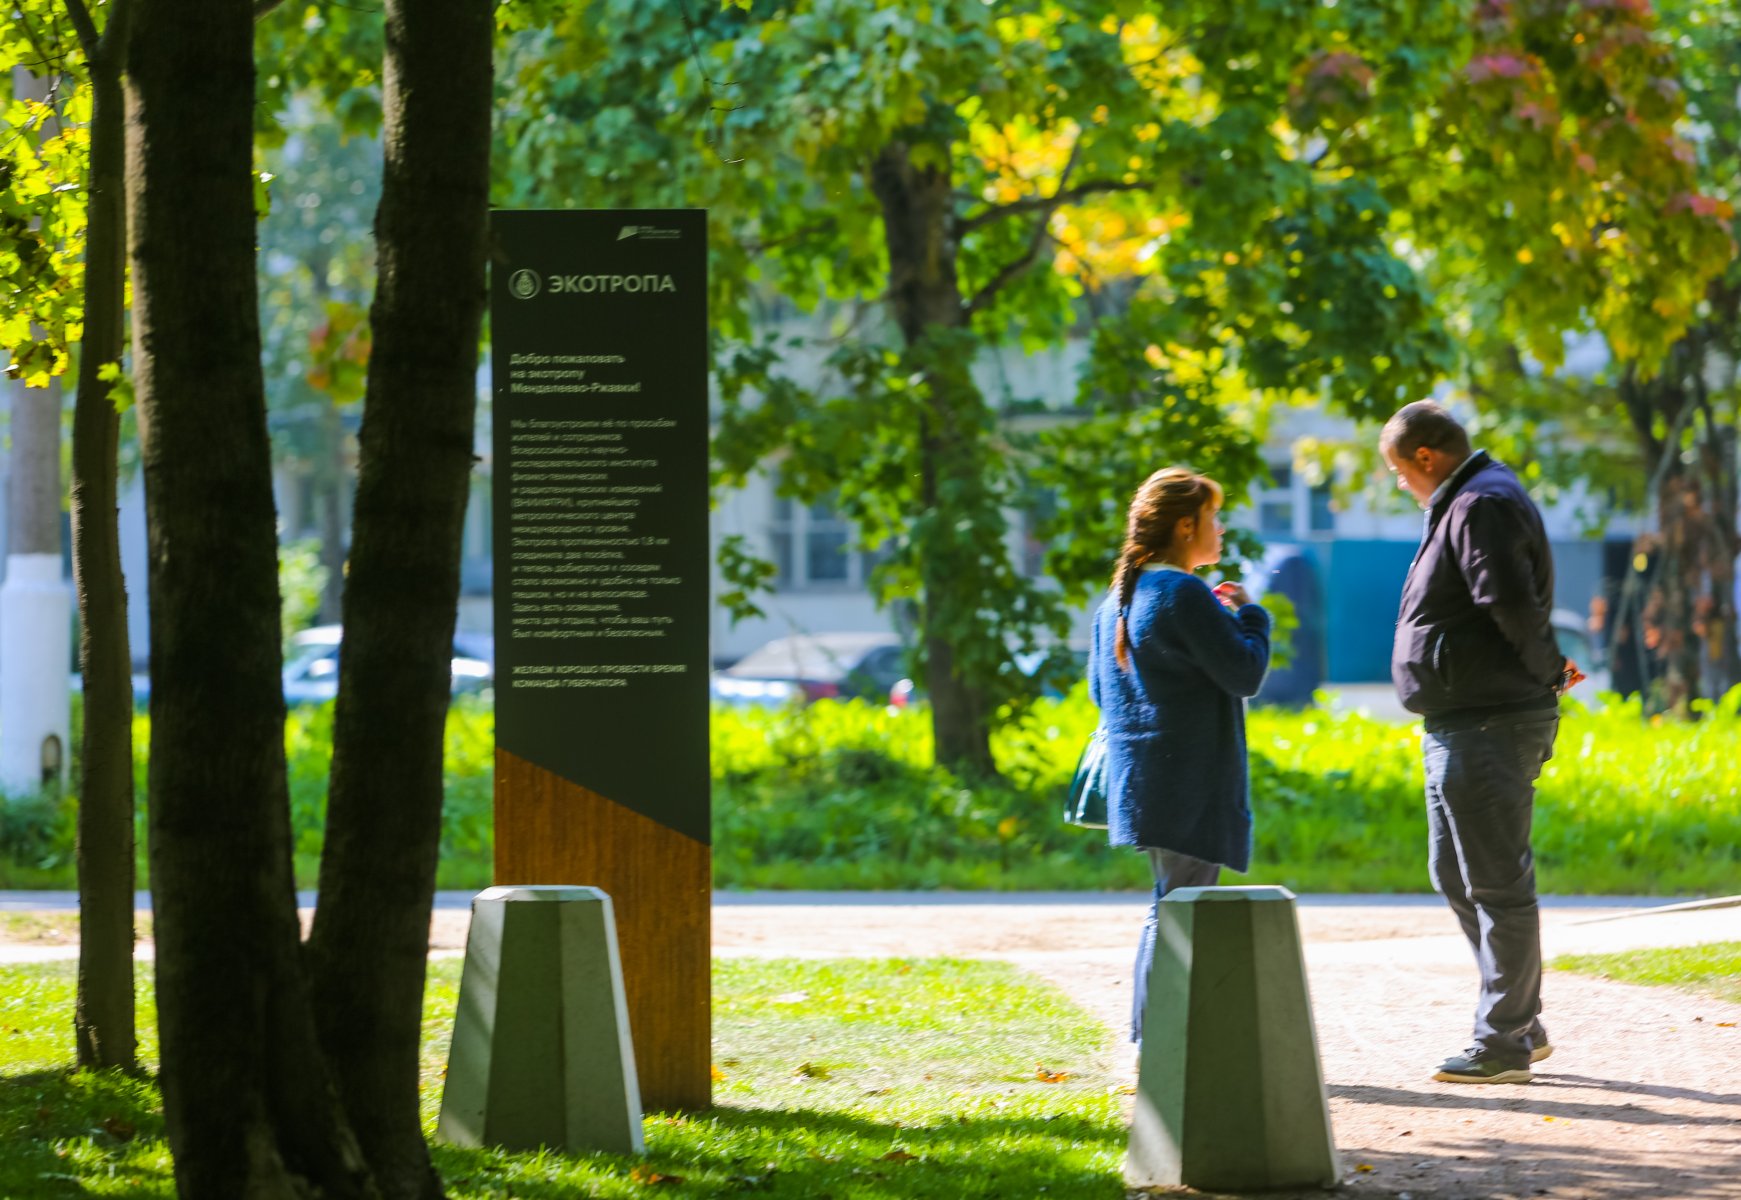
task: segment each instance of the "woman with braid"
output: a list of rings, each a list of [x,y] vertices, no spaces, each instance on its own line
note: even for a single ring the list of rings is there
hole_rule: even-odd
[[[1257,693],[1268,669],[1270,619],[1237,582],[1224,582],[1213,590],[1194,573],[1221,560],[1223,489],[1212,480],[1181,466],[1153,473],[1137,491],[1129,507],[1126,536],[1108,595],[1096,612],[1088,674],[1091,698],[1099,708],[1106,753],[1109,840],[1113,846],[1136,846],[1148,856],[1155,882],[1154,899],[1139,943],[1133,991],[1132,1040],[1139,1043],[1161,898],[1176,888],[1216,885],[1222,865],[1243,872],[1249,866],[1252,822],[1249,804],[1243,700]]]

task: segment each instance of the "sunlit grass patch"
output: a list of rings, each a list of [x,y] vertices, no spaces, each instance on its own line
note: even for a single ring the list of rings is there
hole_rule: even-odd
[[[1691,947],[1661,948],[1609,954],[1560,956],[1550,963],[1555,968],[1633,983],[1673,986],[1732,1003],[1741,1003],[1741,942],[1729,941]]]
[[[680,1196],[762,1194],[793,1199],[1036,1196],[1116,1199],[1124,1194],[1117,1174],[1126,1131],[1107,1067],[1110,1034],[1058,992],[1005,964],[943,960],[817,961],[723,960],[714,971],[714,1108],[706,1113],[648,1113],[646,1158],[434,1148],[437,1162],[454,1200],[512,1195],[526,1200],[645,1196],[650,1188]],[[74,965],[0,968],[0,1195],[171,1197],[173,1184],[156,1090],[149,1082],[71,1071]],[[425,1008],[422,1097],[426,1130],[434,1130],[461,966],[457,958],[432,961]],[[152,1068],[157,1055],[148,963],[140,966],[142,1058]]]

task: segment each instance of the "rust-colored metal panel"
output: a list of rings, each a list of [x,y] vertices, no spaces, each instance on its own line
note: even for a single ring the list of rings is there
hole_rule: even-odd
[[[708,846],[499,748],[495,776],[495,883],[596,886],[612,898],[642,1102],[647,1111],[704,1109],[711,1105],[710,956],[711,854]]]

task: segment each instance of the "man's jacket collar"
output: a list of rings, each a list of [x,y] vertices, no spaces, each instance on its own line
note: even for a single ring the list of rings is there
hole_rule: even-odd
[[[1441,494],[1437,494],[1432,500],[1429,510],[1435,514],[1447,504],[1475,474],[1493,461],[1485,450],[1476,450],[1456,468],[1442,486]]]

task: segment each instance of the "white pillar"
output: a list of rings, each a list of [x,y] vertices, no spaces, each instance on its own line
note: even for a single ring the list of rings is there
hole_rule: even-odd
[[[43,787],[45,762],[53,761],[55,778],[64,781],[70,755],[71,591],[62,575],[62,560],[59,554],[15,554],[7,557],[4,585],[0,585],[0,790],[12,795],[32,793]]]

